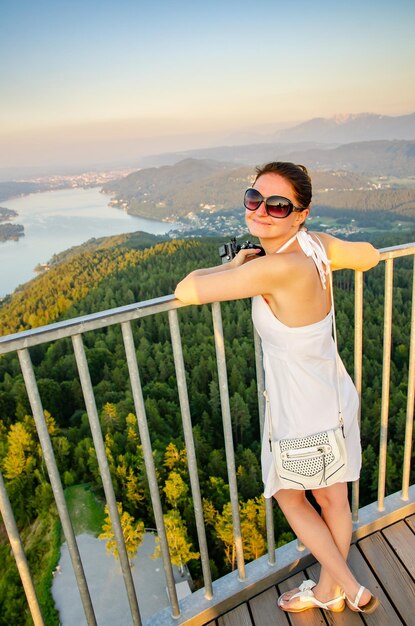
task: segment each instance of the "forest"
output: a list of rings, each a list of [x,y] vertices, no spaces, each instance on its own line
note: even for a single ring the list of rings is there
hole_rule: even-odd
[[[149,243],[144,235],[134,234],[105,240],[63,260],[12,297],[0,309],[0,335],[172,293],[177,282],[194,268],[217,264],[218,239],[191,239]],[[62,538],[52,493],[16,354],[0,357],[0,465],[25,546],[47,624],[52,626],[59,623],[50,592],[53,569],[58,561]],[[235,567],[220,401],[210,305],[181,308],[179,316],[188,389],[213,578],[221,576]],[[197,587],[202,585],[201,571],[172,350],[167,314],[162,313],[133,322],[134,339],[166,523],[174,521],[183,530],[190,560],[188,564]],[[120,327],[111,326],[84,335],[84,342],[117,500],[137,524],[155,527]],[[262,555],[266,549],[259,453],[259,422],[250,302],[242,300],[221,304],[222,311],[244,548],[247,561]],[[32,348],[30,352],[48,427],[64,487],[86,485],[103,502],[102,485],[70,339],[61,340]],[[382,380],[382,347],[384,291],[384,263],[364,275],[364,333],[362,423],[363,468],[360,486],[362,506],[376,499],[379,429]],[[395,261],[392,354],[387,471],[387,494],[400,490],[407,393],[413,259],[406,258]],[[4,530],[0,525],[0,561],[3,565],[0,586],[0,624],[31,624],[25,599]],[[340,353],[349,371],[353,373],[354,327],[354,292],[352,272],[344,271],[335,273],[335,294]],[[276,538],[278,546],[294,538],[287,523],[275,505]],[[403,240],[386,236],[374,242],[377,248],[415,240],[414,231]]]
[[[197,214],[206,206],[213,211],[231,210],[240,206],[244,190],[251,185],[255,177],[253,167],[242,165],[238,167],[228,163],[207,159],[186,159],[171,166],[167,165],[157,168],[148,168],[132,173],[120,180],[107,183],[103,188],[105,192],[115,196],[117,201],[127,203],[129,213],[155,219],[183,217],[190,212]],[[339,170],[316,171],[312,172],[314,192],[313,205],[321,205],[345,210],[374,211],[391,211],[400,215],[415,216],[415,191],[408,183],[408,188],[378,189],[368,175],[343,170],[339,166]]]

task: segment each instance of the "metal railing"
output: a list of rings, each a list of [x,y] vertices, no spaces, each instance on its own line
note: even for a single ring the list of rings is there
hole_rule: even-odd
[[[72,563],[87,622],[91,626],[97,623],[49,435],[29,351],[31,347],[64,338],[71,337],[93,440],[118,551],[133,623],[136,626],[142,623],[125,545],[83,342],[84,333],[114,325],[121,325],[125,352],[155,520],[160,544],[172,615],[176,619],[180,614],[180,605],[177,596],[152,450],[131,324],[134,320],[168,311],[169,322],[192,494],[203,575],[205,600],[213,598],[213,589],[192,427],[177,309],[184,306],[171,295],[66,321],[0,338],[0,354],[17,352],[53,492]],[[247,581],[243,551],[226,364],[225,348],[220,303],[213,303],[212,308],[219,386],[220,393],[238,575],[240,581]],[[392,323],[392,293],[394,259],[405,256],[415,256],[415,243],[381,249],[381,260],[386,262],[381,424],[379,462],[378,509],[383,510],[385,495]],[[0,509],[15,557],[35,626],[44,624],[22,545],[2,477],[0,472]],[[414,407],[415,368],[415,271],[412,292],[411,333],[409,343],[408,386],[405,441],[401,499],[408,500]],[[355,274],[355,383],[360,397],[362,392],[363,277],[358,270]],[[261,436],[264,422],[264,404],[263,399],[264,379],[260,339],[254,332]],[[275,543],[271,500],[266,500],[266,513],[269,568],[275,567]],[[359,482],[353,484],[352,503],[353,520],[357,522],[359,511]]]

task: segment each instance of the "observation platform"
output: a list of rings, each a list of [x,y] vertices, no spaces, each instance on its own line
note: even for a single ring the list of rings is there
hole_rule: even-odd
[[[392,340],[393,271],[395,258],[410,257],[415,261],[415,242],[381,250],[381,259],[385,264],[383,352],[378,468],[365,466],[361,472],[377,473],[377,501],[364,507],[359,506],[359,482],[353,483],[351,498],[354,532],[350,555],[350,563],[359,580],[381,599],[381,607],[372,615],[355,614],[348,609],[337,615],[315,609],[298,614],[285,614],[276,607],[277,595],[297,585],[305,578],[317,578],[317,565],[312,556],[295,541],[276,549],[272,501],[265,501],[267,554],[245,565],[230,407],[224,336],[219,302],[212,304],[213,338],[215,347],[237,570],[212,582],[196,455],[177,309],[184,307],[173,295],[133,304],[0,338],[0,354],[17,354],[58,512],[71,560],[87,625],[98,625],[67,505],[55,456],[48,430],[30,350],[34,346],[45,345],[63,338],[70,338],[103,487],[115,537],[133,626],[250,626],[340,624],[350,626],[363,623],[379,626],[415,625],[415,486],[411,469],[415,391],[415,275],[413,271],[410,331],[405,339],[408,348],[406,414],[400,435],[403,441],[401,491],[386,496],[388,430]],[[112,326],[120,327],[154,517],[160,543],[170,607],[142,621],[125,545],[84,343],[84,334]],[[189,473],[192,498],[203,579],[203,587],[179,601],[174,579],[142,389],[132,326],[139,323],[140,319],[167,311]],[[0,510],[20,575],[35,626],[46,626],[4,481],[0,471]],[[354,341],[354,379],[358,393],[362,394],[363,348],[363,273],[355,271]],[[262,433],[264,410],[264,378],[260,340],[254,332],[258,406]]]
[[[208,622],[205,626],[318,626],[328,624],[343,626],[356,626],[363,624],[377,626],[415,625],[415,515],[411,515],[353,542],[350,550],[348,562],[357,579],[370,589],[380,600],[380,607],[371,615],[355,613],[346,607],[343,613],[329,613],[318,608],[295,614],[286,614],[277,607],[277,599],[279,595],[298,586],[306,579],[318,580],[320,565],[307,557],[300,559],[300,563],[293,568],[293,572],[286,578],[281,578],[277,575],[273,585],[230,610]]]

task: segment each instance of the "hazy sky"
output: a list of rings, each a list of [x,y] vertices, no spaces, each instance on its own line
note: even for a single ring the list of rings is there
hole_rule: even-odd
[[[89,0],[2,0],[0,7],[0,77],[1,91],[0,166],[116,159],[126,155],[211,144],[235,131],[268,124],[294,123],[318,116],[365,112],[395,115],[415,112],[415,39],[413,33],[415,21],[414,0],[341,0],[337,2],[322,0],[193,1]]]

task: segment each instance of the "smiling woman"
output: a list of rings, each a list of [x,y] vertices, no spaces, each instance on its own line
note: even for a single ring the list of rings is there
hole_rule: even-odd
[[[196,270],[179,283],[175,292],[177,298],[189,304],[193,304],[250,297],[261,294],[266,295],[273,312],[281,319],[290,320],[290,325],[304,325],[322,318],[324,306],[313,295],[316,285],[314,281],[308,282],[306,276],[314,278],[313,262],[301,252],[299,245],[291,245],[285,253],[277,258],[274,253],[302,228],[310,210],[311,192],[311,181],[305,168],[288,163],[270,163],[258,170],[254,186],[245,193],[245,217],[250,233],[259,238],[266,253],[264,257],[256,258],[259,251],[254,249],[243,249],[230,263],[211,268]],[[346,242],[323,233],[319,233],[330,258],[332,269],[348,268],[366,270],[378,263],[379,255],[371,244],[363,242]],[[313,307],[305,309],[301,305],[302,299],[308,302],[315,300]],[[287,285],[288,290],[286,294],[282,290],[283,285]],[[285,203],[287,208],[280,214],[280,209]],[[297,298],[292,298],[293,292],[297,292]],[[255,259],[255,264],[247,263]]]
[[[305,167],[290,163],[274,162],[258,169],[254,185],[245,193],[246,222],[251,234],[259,238],[266,255],[259,257],[256,249],[241,249],[229,264],[193,271],[176,288],[175,296],[187,303],[203,303],[253,297],[252,311],[254,324],[262,340],[267,404],[267,410],[261,458],[265,497],[276,499],[296,534],[320,562],[322,567],[319,582],[307,581],[297,589],[280,597],[279,605],[282,610],[296,612],[315,607],[337,612],[344,609],[346,600],[352,610],[371,612],[377,607],[377,601],[368,590],[359,585],[346,562],[352,532],[350,508],[347,497],[347,482],[359,478],[361,462],[357,392],[339,357],[332,335],[333,314],[330,267],[365,270],[377,264],[380,255],[370,244],[345,242],[325,234],[308,233],[303,225],[310,211],[311,182]],[[310,457],[311,474],[306,480],[298,474],[298,460],[288,479],[282,471],[276,448],[291,442],[282,456],[295,449]],[[321,517],[305,497],[305,489],[311,489],[322,511]],[[339,456],[339,464],[330,474],[332,462]]]

